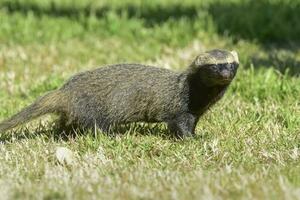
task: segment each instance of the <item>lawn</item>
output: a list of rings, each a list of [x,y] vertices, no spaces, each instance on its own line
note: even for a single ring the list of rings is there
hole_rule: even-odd
[[[198,53],[215,48],[236,50],[239,54],[241,64],[237,75],[223,99],[201,118],[196,129],[196,137],[180,140],[169,137],[164,124],[133,124],[123,135],[111,136],[103,134],[98,130],[93,130],[71,136],[62,135],[51,127],[55,116],[46,116],[8,132],[0,134],[0,199],[300,199],[300,0],[263,0],[259,1],[241,0],[205,0],[201,1],[157,0],[148,1],[128,0],[121,1],[113,0],[94,1],[88,0],[0,0],[0,120],[7,118],[32,102],[47,91],[58,88],[75,73],[114,63],[139,63],[155,65],[178,71],[184,70]],[[62,165],[57,162],[55,152],[57,147],[68,147],[74,154],[74,163],[70,165]]]

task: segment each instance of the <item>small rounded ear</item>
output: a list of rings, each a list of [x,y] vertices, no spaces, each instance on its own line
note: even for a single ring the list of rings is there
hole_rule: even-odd
[[[202,55],[198,55],[194,61],[193,60],[193,64],[197,65],[195,66],[200,66],[204,64],[204,60]]]
[[[231,51],[230,53],[233,55],[234,59],[235,62],[239,63],[238,55],[236,51]]]
[[[201,67],[199,67],[203,65],[203,62],[201,58],[199,60],[199,56],[197,56],[192,62],[189,66],[187,70],[188,72],[194,74],[192,73],[196,73]]]

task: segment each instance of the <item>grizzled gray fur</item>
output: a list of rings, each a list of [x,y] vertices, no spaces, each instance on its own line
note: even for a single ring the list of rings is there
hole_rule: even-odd
[[[180,137],[189,136],[194,134],[195,127],[200,116],[212,105],[221,98],[234,77],[236,73],[239,63],[237,53],[223,50],[213,50],[200,54],[184,72],[178,73],[165,69],[137,64],[124,64],[110,65],[93,70],[80,73],[74,76],[59,89],[48,93],[26,108],[9,119],[4,121],[0,125],[0,133],[21,124],[48,113],[57,113],[61,118],[62,127],[69,127],[74,126],[84,128],[92,128],[96,126],[107,133],[113,125],[127,124],[133,122],[166,122],[170,130]]]

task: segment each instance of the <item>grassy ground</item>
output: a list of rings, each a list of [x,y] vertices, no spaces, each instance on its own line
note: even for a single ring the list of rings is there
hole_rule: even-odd
[[[264,0],[255,2],[236,0],[225,1],[207,0],[199,2],[190,0],[186,1],[157,0],[153,1],[119,1],[115,0],[95,2],[91,0],[84,1],[76,0],[0,0],[0,120],[6,118],[27,105],[40,95],[49,90],[57,88],[74,73],[110,63],[133,62],[152,64],[177,70],[183,70],[199,52],[214,48],[235,49],[240,55],[241,65],[237,76],[223,99],[201,119],[197,127],[197,137],[183,141],[175,140],[164,135],[165,129],[164,125],[134,126],[123,135],[110,137],[97,132],[91,132],[73,137],[63,137],[51,129],[51,118],[45,117],[22,128],[0,135],[0,199],[220,199],[300,199],[300,47],[299,43],[300,27],[300,0]],[[58,146],[67,147],[75,153],[75,165],[67,167],[57,164],[54,153]]]

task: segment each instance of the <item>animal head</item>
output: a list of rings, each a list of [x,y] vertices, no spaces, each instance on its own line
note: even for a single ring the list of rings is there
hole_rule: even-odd
[[[239,61],[238,56],[236,51],[229,51],[216,49],[216,50],[207,51],[197,56],[193,62],[190,67],[190,73],[199,78],[201,82],[209,86],[224,85],[228,85],[232,81],[236,74],[239,65]]]

